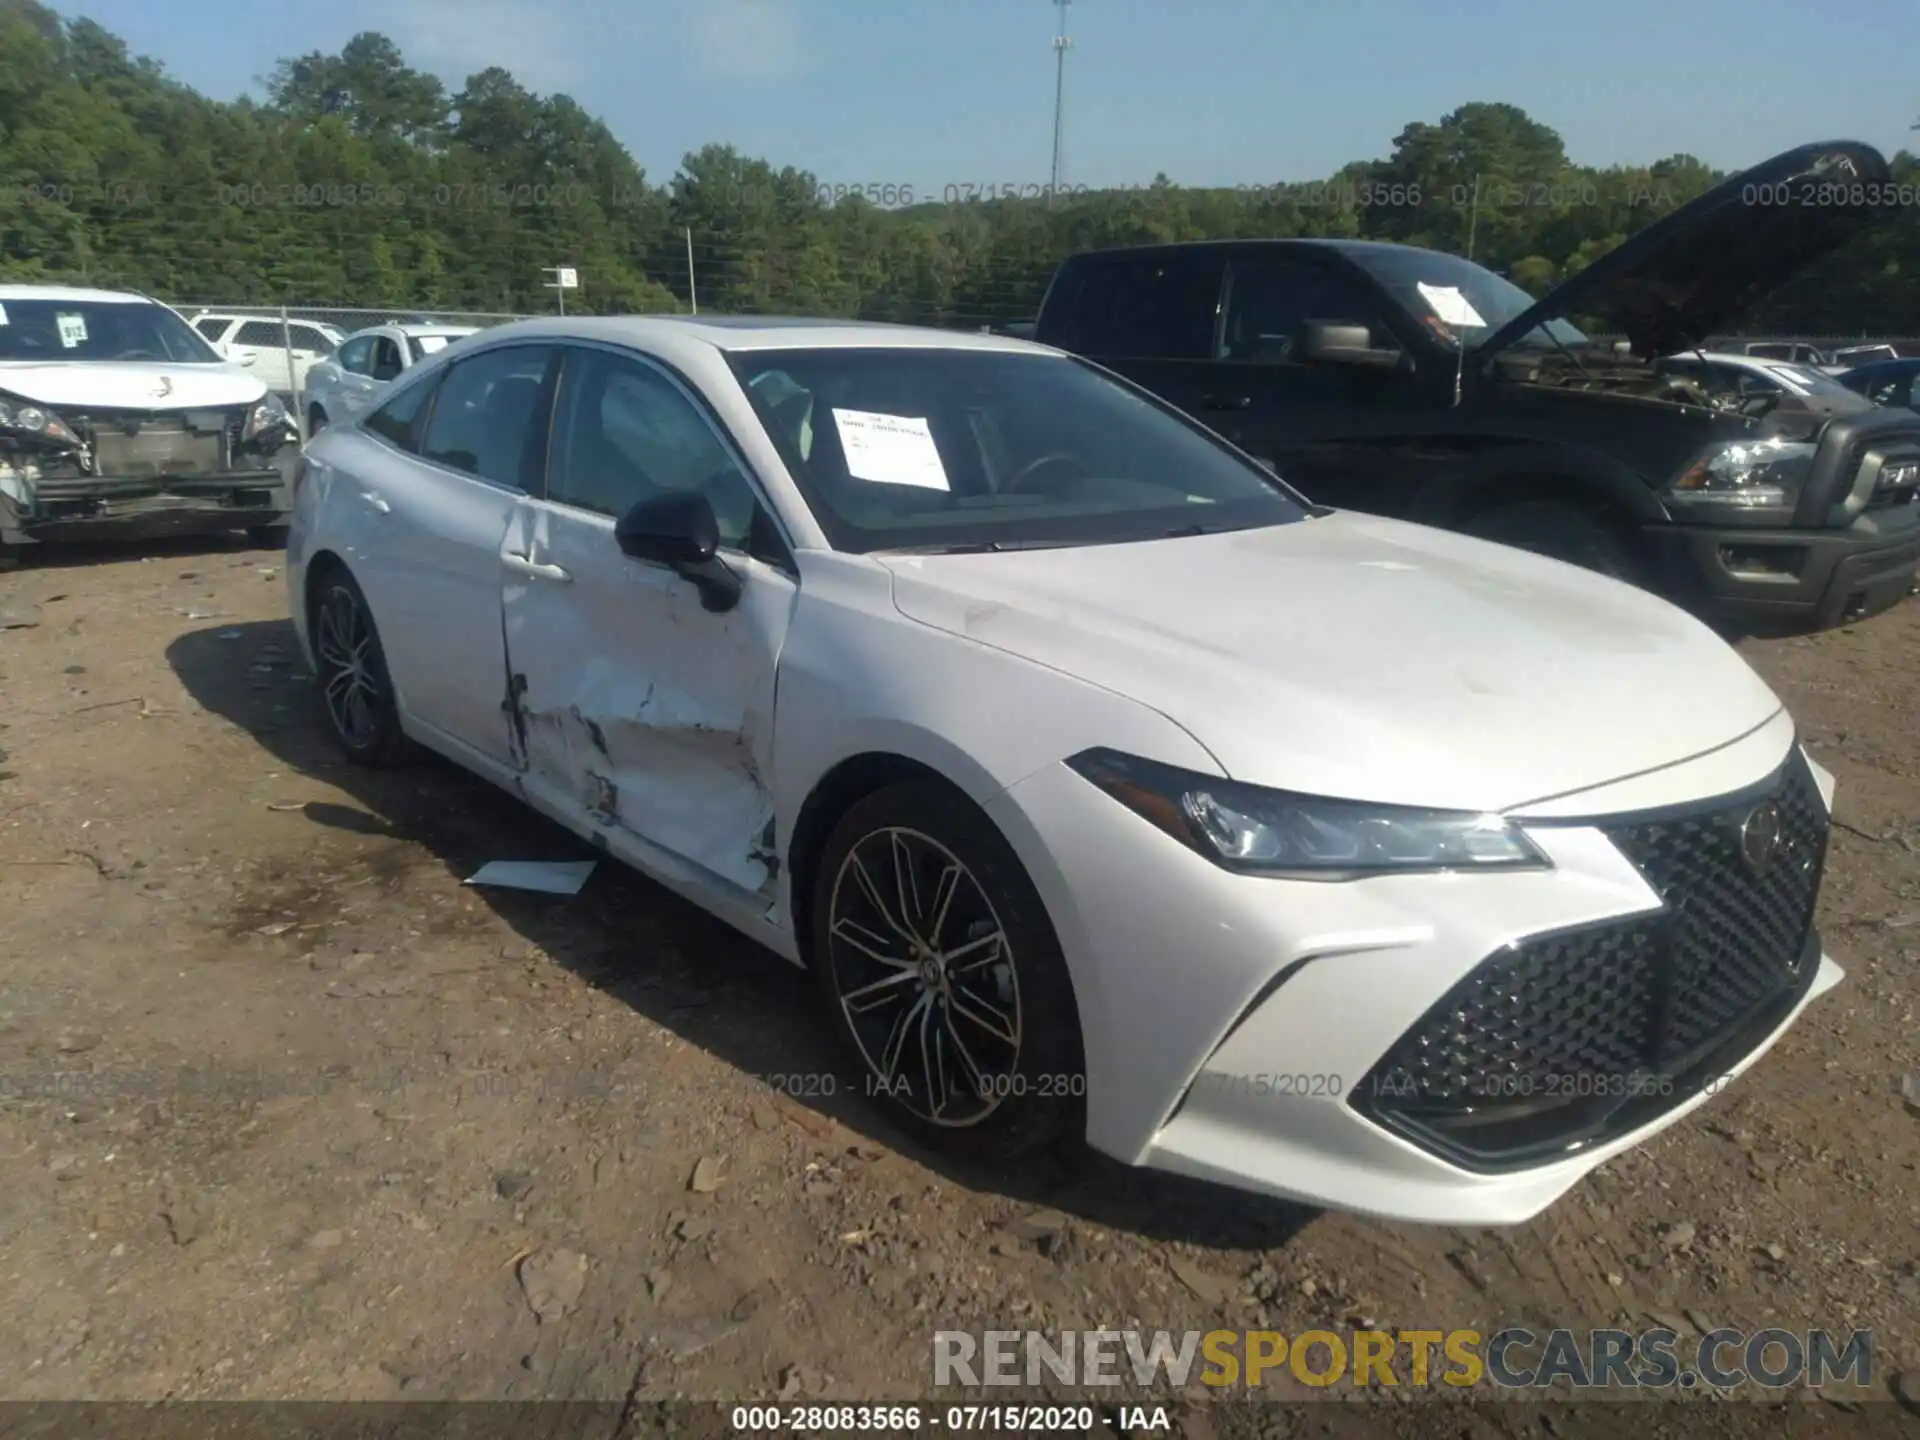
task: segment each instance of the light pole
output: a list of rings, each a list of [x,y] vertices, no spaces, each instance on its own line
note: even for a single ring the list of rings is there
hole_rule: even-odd
[[[1064,69],[1065,55],[1073,43],[1067,32],[1067,7],[1071,0],[1052,0],[1059,12],[1058,31],[1051,42],[1056,56],[1056,89],[1054,113],[1051,176],[1048,197],[1049,208],[1054,204],[1060,182],[1062,141]]]

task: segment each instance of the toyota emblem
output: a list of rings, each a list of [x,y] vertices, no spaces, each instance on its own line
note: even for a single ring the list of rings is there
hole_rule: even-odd
[[[1782,818],[1776,805],[1770,801],[1755,807],[1747,816],[1740,829],[1740,844],[1742,856],[1750,870],[1759,875],[1770,869],[1780,850],[1783,837]]]

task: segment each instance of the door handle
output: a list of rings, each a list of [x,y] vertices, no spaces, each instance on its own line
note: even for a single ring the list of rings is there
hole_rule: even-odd
[[[391,507],[381,496],[374,492],[368,491],[361,493],[360,499],[370,509],[379,514],[385,514],[390,513]]]
[[[571,574],[560,566],[535,562],[525,555],[514,552],[502,552],[501,559],[506,568],[516,574],[557,583],[571,582]]]
[[[1252,407],[1252,397],[1248,395],[1226,395],[1208,394],[1201,397],[1202,408],[1209,410],[1246,410]]]

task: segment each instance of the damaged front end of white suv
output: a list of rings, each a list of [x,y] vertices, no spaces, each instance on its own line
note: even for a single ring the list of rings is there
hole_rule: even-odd
[[[287,477],[299,443],[292,417],[258,379],[225,362],[174,311],[144,296],[49,286],[0,286],[0,547],[107,536],[130,537],[187,531],[245,530],[263,539],[275,535],[290,508]]]

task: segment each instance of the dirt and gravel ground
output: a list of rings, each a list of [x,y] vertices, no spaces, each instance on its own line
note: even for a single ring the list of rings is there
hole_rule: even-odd
[[[571,839],[439,762],[374,777],[331,752],[286,620],[277,556],[213,540],[83,552],[0,575],[0,1205],[0,1396],[8,1398],[913,1398],[929,1394],[935,1328],[1476,1326],[1872,1327],[1878,1394],[1920,1366],[1920,1119],[1900,1091],[1915,1066],[1920,938],[1919,602],[1846,632],[1748,647],[1840,784],[1839,820],[1821,916],[1828,947],[1850,974],[1743,1083],[1642,1150],[1614,1162],[1532,1224],[1502,1232],[1400,1227],[1313,1213],[1123,1169],[1069,1149],[1008,1172],[963,1168],[903,1146],[841,1081],[803,978],[637,876],[603,865],[580,896],[566,900],[461,886],[487,858],[573,858]]]

